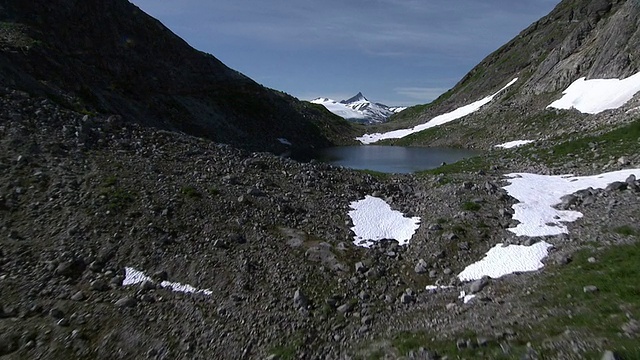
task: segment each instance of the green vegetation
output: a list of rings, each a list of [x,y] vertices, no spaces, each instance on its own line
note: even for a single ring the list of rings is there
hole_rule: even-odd
[[[583,250],[575,255],[572,262],[565,267],[554,269],[555,271],[545,279],[545,284],[537,290],[543,298],[537,306],[544,308],[554,307],[562,311],[557,311],[557,315],[540,324],[538,331],[543,334],[560,334],[569,329],[589,334],[593,337],[607,339],[607,347],[618,351],[623,359],[635,359],[640,357],[640,343],[636,340],[621,335],[623,325],[629,321],[629,317],[637,320],[640,315],[640,261],[640,242],[629,245],[613,246],[599,253],[588,250]],[[594,292],[585,292],[583,288],[588,285],[596,286],[598,290]],[[597,262],[588,262],[589,257],[594,257]],[[537,332],[531,332],[534,339]]]
[[[455,174],[465,172],[475,172],[489,168],[489,157],[485,155],[486,156],[477,156],[461,160],[457,162],[450,164],[446,164],[442,166],[435,169],[428,170],[416,173],[418,175],[425,175],[429,174],[434,175],[440,175]]]
[[[597,136],[589,136],[576,139],[570,139],[555,146],[550,150],[536,150],[541,159],[546,159],[546,162],[551,164],[565,162],[572,156],[579,154],[583,160],[603,160],[608,161],[610,157],[617,157],[627,155],[630,151],[638,146],[638,141],[640,138],[640,119],[629,124]]]
[[[466,202],[462,205],[462,209],[466,211],[478,211],[481,209],[481,205],[477,203],[473,202]]]
[[[183,186],[180,191],[180,193],[188,198],[194,199],[198,199],[202,198],[203,194],[194,187],[189,185],[185,186]]]
[[[636,238],[640,234],[637,229],[628,225],[622,225],[624,226],[617,227],[613,229],[614,232],[621,235],[628,236],[636,236]]]
[[[136,198],[134,193],[125,189],[118,185],[118,178],[114,175],[106,178],[101,182],[100,196],[105,198],[107,202],[107,207],[110,211],[117,210],[121,210],[126,208],[135,201]]]
[[[388,179],[391,175],[392,174],[377,171],[373,170],[365,169],[363,170],[356,170],[356,171],[367,174],[371,175],[371,176],[380,180],[384,180]]]

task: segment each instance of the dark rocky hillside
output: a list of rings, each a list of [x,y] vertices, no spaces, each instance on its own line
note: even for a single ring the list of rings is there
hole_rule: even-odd
[[[566,112],[559,114],[546,110],[546,106],[559,97],[562,91],[580,77],[593,78],[623,78],[640,71],[640,3],[633,0],[599,0],[595,1],[577,0],[564,0],[549,14],[522,31],[518,36],[491,54],[470,71],[456,86],[430,104],[413,107],[393,117],[389,123],[379,130],[412,126],[427,121],[435,116],[490,95],[514,78],[519,78],[518,82],[477,113],[451,124],[398,142],[403,144],[426,145],[449,145],[487,148],[499,142],[494,141],[504,139],[555,137],[566,133],[585,132],[603,125],[626,123],[631,120],[623,114],[616,119],[599,120],[589,126],[584,126],[584,117],[579,114]]]
[[[319,106],[301,102],[286,94],[266,88],[226,66],[211,55],[195,50],[160,23],[125,0],[107,1],[89,0],[23,1],[3,0],[0,5],[0,82],[34,93],[43,94],[56,101],[88,113],[120,114],[128,121],[173,130],[253,149],[276,150],[282,147],[276,138],[285,138],[299,147],[319,147],[350,140],[351,129],[348,124]]]

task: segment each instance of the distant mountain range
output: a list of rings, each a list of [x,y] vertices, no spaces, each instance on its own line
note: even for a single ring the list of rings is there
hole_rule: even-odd
[[[398,113],[407,108],[405,107],[392,107],[379,103],[374,103],[370,101],[360,92],[358,94],[346,100],[338,101],[327,98],[318,98],[311,101],[313,103],[323,105],[331,112],[345,119],[359,123],[374,124],[386,122],[391,115]]]

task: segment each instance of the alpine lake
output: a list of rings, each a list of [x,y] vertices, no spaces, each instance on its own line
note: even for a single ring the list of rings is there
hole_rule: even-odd
[[[444,163],[448,164],[481,154],[479,152],[466,149],[387,146],[364,145],[360,146],[343,146],[324,149],[315,156],[316,160],[343,167],[361,170],[370,170],[385,173],[413,173],[419,171],[437,168]]]

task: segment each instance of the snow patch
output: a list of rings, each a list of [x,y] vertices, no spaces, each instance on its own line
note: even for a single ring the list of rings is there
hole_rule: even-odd
[[[531,246],[513,245],[506,246],[499,244],[488,251],[483,259],[466,267],[457,277],[462,281],[471,281],[478,280],[486,276],[493,278],[497,278],[517,272],[526,272],[538,270],[545,265],[540,261],[547,256],[548,250],[552,245],[545,242],[539,242]]]
[[[632,99],[634,95],[640,91],[640,72],[625,79],[596,79],[586,80],[585,76],[573,82],[563,93],[565,95],[560,99],[550,104],[547,108],[568,109],[574,108],[583,113],[596,114],[606,110],[619,108]]]
[[[515,141],[507,142],[502,144],[496,145],[493,147],[508,149],[517,147],[529,144],[535,141],[533,140],[517,140]]]
[[[354,245],[368,248],[378,241],[384,239],[395,239],[402,245],[406,245],[420,225],[420,217],[405,218],[401,212],[392,209],[384,200],[371,196],[366,196],[363,200],[351,202],[350,207],[353,210],[348,213],[352,220],[354,225],[351,229],[355,234],[354,239]]]
[[[525,173],[515,173],[506,175],[510,185],[503,187],[509,195],[520,201],[512,206],[515,212],[512,218],[520,222],[516,227],[507,229],[518,236],[540,237],[568,233],[567,225],[561,223],[575,221],[584,215],[580,212],[568,210],[559,210],[553,207],[560,204],[562,197],[590,187],[600,189],[615,181],[623,181],[630,175],[635,174],[640,176],[640,169],[628,169],[591,176],[577,177],[569,175],[560,175],[554,176]]]
[[[461,291],[459,297],[459,299],[462,299],[465,304],[466,304],[476,297],[476,295],[470,294],[466,294],[466,292],[465,291]]]
[[[278,138],[277,140],[282,144],[285,145],[290,146],[293,144],[290,142],[285,138]]]
[[[427,122],[409,129],[401,129],[383,133],[366,134],[355,139],[364,144],[369,144],[377,142],[384,139],[391,139],[402,138],[412,134],[459,119],[472,113],[478,110],[483,106],[490,102],[500,93],[515,83],[519,78],[515,78],[494,94],[472,103],[461,107],[451,112],[440,115],[433,118]]]
[[[198,289],[190,285],[175,282],[163,281],[159,285],[164,288],[168,288],[173,291],[177,292],[190,293],[195,293],[193,294],[201,293],[208,296],[212,295],[212,291],[208,289]],[[135,268],[125,267],[125,277],[123,281],[122,285],[125,286],[133,285],[141,283],[145,281],[151,281],[152,279],[141,271],[134,269]]]

